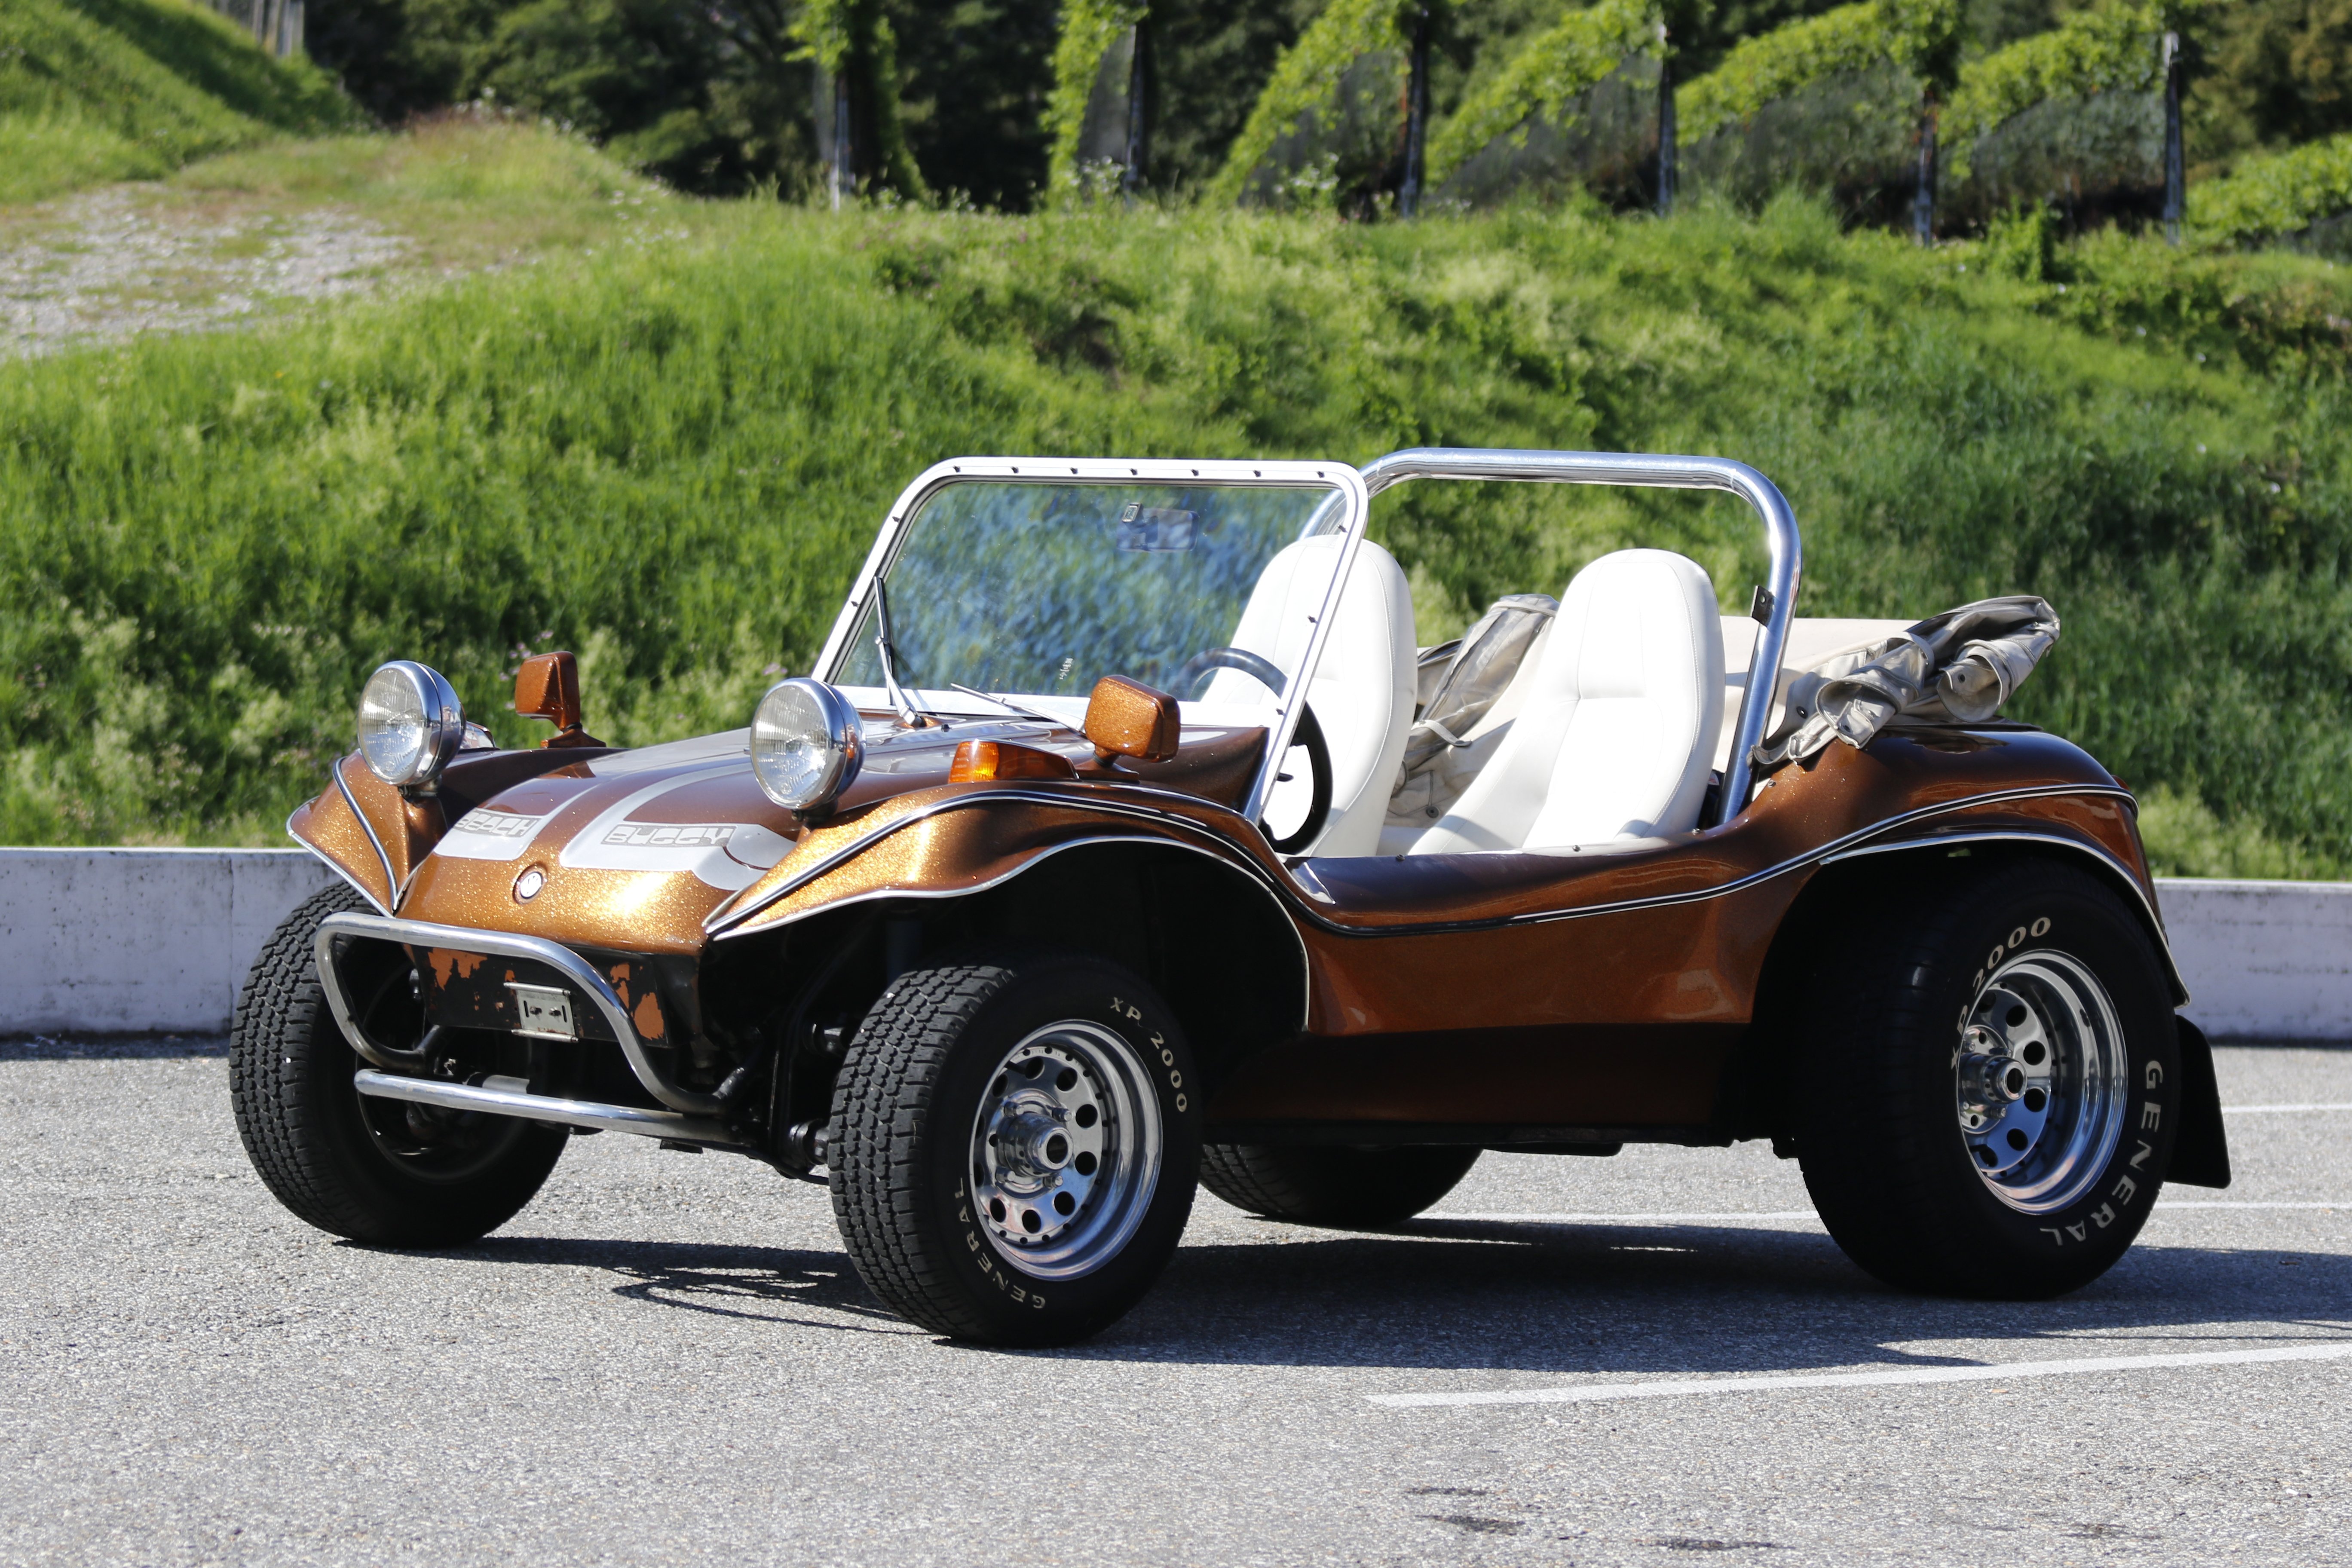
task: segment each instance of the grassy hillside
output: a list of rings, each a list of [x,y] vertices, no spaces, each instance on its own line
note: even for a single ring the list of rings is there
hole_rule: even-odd
[[[156,177],[200,155],[253,142],[273,134],[355,128],[360,117],[324,75],[306,62],[272,60],[229,22],[182,0],[8,0],[0,8],[0,203],[32,201],[107,180]]]
[[[1986,594],[2033,590],[2058,605],[2067,634],[2016,709],[2082,740],[2158,803],[2149,817],[2183,868],[2324,875],[2352,868],[2352,605],[2346,275],[2300,256],[2193,257],[2117,237],[2062,249],[2032,229],[1926,254],[1791,201],[1756,219],[1701,209],[1659,224],[1566,211],[1376,226],[1207,213],[1025,218],[703,206],[652,196],[628,236],[514,271],[250,334],[163,340],[0,368],[0,840],[266,839],[347,738],[357,686],[382,658],[421,657],[453,677],[473,714],[503,727],[504,674],[527,647],[583,650],[592,728],[632,743],[740,723],[774,669],[805,668],[881,510],[922,466],[960,451],[1368,457],[1414,442],[1714,451],[1751,460],[1783,484],[1807,531],[1806,614],[1918,615]],[[1760,572],[1750,521],[1729,500],[1553,489],[1408,487],[1381,500],[1375,525],[1412,571],[1424,641],[1446,634],[1497,592],[1559,585],[1580,561],[1633,539],[1686,549],[1737,605]]]

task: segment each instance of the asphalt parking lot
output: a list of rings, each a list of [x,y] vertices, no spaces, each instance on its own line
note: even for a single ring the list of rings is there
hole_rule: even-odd
[[[1395,1236],[1304,1231],[1253,1220],[1203,1196],[1179,1258],[1146,1305],[1094,1344],[1050,1354],[973,1351],[911,1331],[875,1308],[840,1252],[824,1193],[728,1155],[686,1156],[614,1133],[575,1141],[542,1196],[501,1234],[465,1252],[397,1255],[337,1243],[285,1215],[249,1173],[228,1116],[220,1041],[0,1045],[0,1152],[9,1194],[0,1237],[0,1563],[2312,1563],[2352,1561],[2352,1050],[2223,1048],[2220,1071],[2240,1180],[2228,1192],[2170,1188],[2137,1250],[2093,1289],[2055,1304],[1986,1306],[1897,1296],[1849,1266],[1812,1219],[1795,1168],[1765,1151],[1632,1151],[1613,1161],[1489,1156],[1435,1216]]]

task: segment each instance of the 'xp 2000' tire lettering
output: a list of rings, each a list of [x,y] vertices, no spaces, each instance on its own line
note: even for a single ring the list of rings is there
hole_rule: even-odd
[[[1190,1049],[1170,1010],[1138,976],[1094,956],[1037,952],[911,970],[891,984],[866,1016],[837,1079],[826,1148],[835,1215],[861,1277],[893,1310],[938,1333],[998,1344],[1058,1345],[1085,1339],[1125,1312],[1165,1268],[1188,1218],[1197,1173],[1202,1113]]]
[[[2087,1285],[2124,1254],[2145,1220],[2165,1177],[2180,1119],[2178,1037],[2163,973],[2139,920],[2098,879],[2071,866],[2029,860],[1945,862],[1935,874],[1864,901],[1817,960],[1801,1034],[1796,1135],[1805,1180],[1830,1233],[1859,1265],[1906,1289],[1986,1299],[2045,1299]]]

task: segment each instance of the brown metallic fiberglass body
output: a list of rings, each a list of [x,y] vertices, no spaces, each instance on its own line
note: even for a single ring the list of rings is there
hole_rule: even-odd
[[[806,825],[764,798],[738,734],[633,754],[583,749],[472,753],[451,764],[436,797],[408,801],[352,758],[289,827],[386,913],[415,921],[540,936],[597,956],[625,984],[630,953],[687,972],[811,920],[853,910],[929,911],[1124,846],[1214,862],[1288,929],[1297,950],[1257,957],[1297,971],[1271,1036],[1220,1071],[1210,1105],[1213,1130],[1234,1137],[1388,1132],[1406,1141],[1601,1142],[1628,1136],[1721,1142],[1738,1115],[1722,1100],[1798,900],[1828,871],[1895,850],[1943,855],[1968,845],[2056,855],[2098,870],[2160,931],[2127,793],[2078,747],[2023,725],[1889,729],[1861,752],[1843,746],[1773,773],[1747,809],[1721,826],[1657,841],[1535,852],[1284,861],[1235,808],[1263,753],[1264,731],[1187,730],[1172,762],[1097,769],[1082,737],[1034,723],[972,721],[888,737],[833,814]],[[685,873],[571,867],[563,858],[590,825],[613,821],[639,837],[755,824],[781,841],[781,858],[712,881]],[[1087,776],[961,784],[947,781],[956,745],[989,737],[1065,752]],[[474,809],[534,822],[527,847],[505,860],[430,855],[451,823]],[[544,888],[523,900],[517,878],[537,867]],[[670,1005],[695,1016],[690,980]]]

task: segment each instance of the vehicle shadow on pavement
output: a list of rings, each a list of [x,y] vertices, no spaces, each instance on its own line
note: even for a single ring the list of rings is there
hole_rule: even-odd
[[[0,1063],[22,1061],[171,1059],[189,1058],[226,1058],[229,1045],[226,1035],[138,1034],[81,1034],[15,1036],[0,1037]]]
[[[1866,1364],[1973,1364],[1983,1341],[2005,1342],[2004,1357],[2036,1359],[2193,1349],[2197,1324],[2309,1324],[2294,1338],[2343,1335],[2352,1316],[2352,1257],[2329,1253],[2140,1245],[2090,1288],[2052,1302],[1991,1302],[1925,1298],[1896,1291],[1863,1274],[1820,1232],[1695,1226],[1644,1227],[1426,1221],[1384,1235],[1293,1231],[1284,1244],[1187,1246],[1135,1311],[1090,1344],[1060,1353],[1107,1359],[1244,1364],[1540,1371],[1566,1374],[1792,1372]],[[1937,1342],[1972,1342],[1958,1354],[1936,1354]],[[2263,1342],[2233,1327],[2231,1345]]]
[[[619,1278],[613,1293],[653,1305],[753,1321],[846,1331],[915,1334],[921,1332],[879,1306],[859,1279],[844,1253],[677,1242],[495,1236],[466,1248],[435,1255],[455,1259],[506,1265],[548,1265],[604,1270]]]

